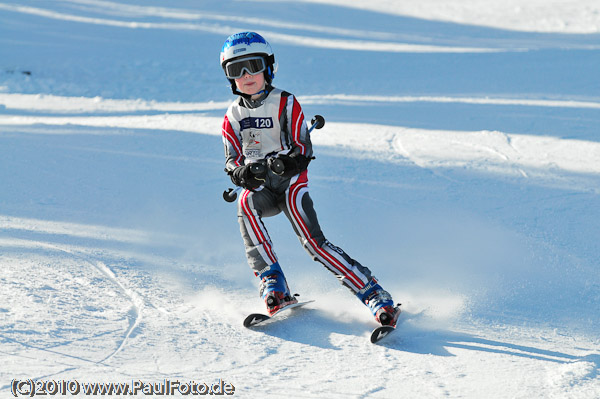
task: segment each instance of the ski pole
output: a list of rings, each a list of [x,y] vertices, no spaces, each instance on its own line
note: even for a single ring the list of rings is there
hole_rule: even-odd
[[[223,192],[223,199],[228,202],[233,202],[236,200],[238,192],[243,188],[238,186],[238,187],[228,189]],[[325,120],[323,116],[319,115],[315,115],[311,121],[311,125],[308,130],[308,133],[312,132],[315,129],[320,129],[325,125]]]

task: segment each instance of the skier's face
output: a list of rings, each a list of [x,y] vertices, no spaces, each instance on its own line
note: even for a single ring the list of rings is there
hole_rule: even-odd
[[[253,95],[258,93],[264,89],[265,85],[265,79],[263,73],[259,73],[255,75],[251,75],[247,71],[241,78],[235,79],[235,81],[238,91],[248,95]]]

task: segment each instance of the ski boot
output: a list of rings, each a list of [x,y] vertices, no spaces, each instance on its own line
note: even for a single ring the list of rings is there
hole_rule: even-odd
[[[287,306],[298,302],[296,298],[291,295],[285,278],[278,262],[276,262],[262,270],[257,276],[261,279],[260,288],[260,293],[261,297],[265,302],[269,315],[271,316],[278,311]]]
[[[363,303],[369,307],[377,322],[384,326],[388,326],[395,327],[398,318],[401,312],[399,305],[394,306],[394,303],[390,294],[381,287],[374,278],[361,290],[357,294],[357,296]]]

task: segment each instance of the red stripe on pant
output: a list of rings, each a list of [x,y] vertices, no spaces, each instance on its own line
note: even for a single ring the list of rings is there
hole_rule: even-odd
[[[257,246],[262,245],[270,261],[271,262],[267,264],[272,264],[278,261],[272,249],[268,239],[267,239],[260,226],[260,222],[258,216],[251,210],[248,202],[248,198],[251,192],[250,190],[244,190],[244,191],[240,199],[243,211],[249,221],[255,236],[259,241],[258,243],[253,243]]]
[[[357,288],[356,292],[364,287],[363,281],[337,259],[319,246],[311,235],[309,230],[301,216],[297,208],[298,195],[302,188],[307,187],[306,173],[302,173],[297,182],[293,184],[290,188],[288,200],[288,205],[292,214],[304,237],[313,249],[315,253],[319,256],[342,275],[347,278],[349,282]]]

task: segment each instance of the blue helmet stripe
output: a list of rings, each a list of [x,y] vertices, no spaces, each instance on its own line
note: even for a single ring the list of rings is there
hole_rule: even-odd
[[[261,43],[266,44],[266,40],[261,36],[256,33],[252,32],[241,32],[243,33],[238,33],[231,36],[227,39],[223,46],[222,51],[225,51],[227,48],[241,44],[249,45],[252,43]]]

